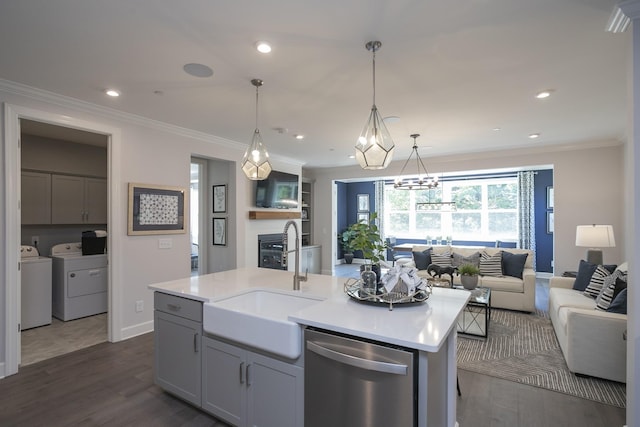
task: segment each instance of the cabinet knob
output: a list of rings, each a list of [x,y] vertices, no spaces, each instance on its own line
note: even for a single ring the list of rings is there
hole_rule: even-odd
[[[71,273],[70,276],[72,278],[76,277],[76,274],[75,273]]]

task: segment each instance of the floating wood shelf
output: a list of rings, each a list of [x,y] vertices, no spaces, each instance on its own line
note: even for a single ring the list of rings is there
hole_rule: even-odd
[[[281,219],[298,219],[301,217],[301,213],[298,211],[249,211],[249,219],[258,220]]]

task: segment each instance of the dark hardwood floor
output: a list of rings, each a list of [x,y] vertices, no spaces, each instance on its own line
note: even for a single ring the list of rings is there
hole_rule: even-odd
[[[153,384],[153,334],[150,333],[118,343],[104,343],[24,367],[18,374],[0,380],[0,426],[205,426],[226,427],[227,425],[164,392]],[[623,426],[625,417],[625,410],[558,393],[478,374],[460,370],[459,379],[463,395],[458,400],[458,420],[461,427],[506,426],[559,426],[602,427]]]

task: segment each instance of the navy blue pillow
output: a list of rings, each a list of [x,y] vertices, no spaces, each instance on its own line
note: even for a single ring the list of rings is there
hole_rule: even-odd
[[[607,312],[617,313],[622,314],[627,314],[627,288],[622,289],[609,306]]]
[[[580,262],[576,279],[573,285],[573,289],[583,292],[587,288],[596,269],[597,265],[588,262],[582,259]],[[612,273],[616,270],[617,265],[604,265],[603,267],[607,270]]]
[[[417,269],[420,270],[426,270],[431,263],[432,263],[431,258],[431,254],[432,248],[429,248],[421,252],[414,251],[412,252],[414,261]]]
[[[519,254],[515,254],[507,251],[503,251],[502,256],[502,271],[503,275],[508,276],[514,277],[522,279],[523,275],[524,266],[526,262],[528,254],[527,253]]]

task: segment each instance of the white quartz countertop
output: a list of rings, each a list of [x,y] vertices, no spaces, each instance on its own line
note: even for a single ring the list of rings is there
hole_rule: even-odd
[[[456,325],[456,320],[471,294],[467,291],[450,289],[435,288],[430,298],[425,303],[396,305],[391,312],[387,305],[374,305],[355,301],[344,293],[343,285],[347,278],[323,275],[309,274],[307,282],[301,282],[301,292],[323,298],[322,301],[296,312],[289,313],[289,320],[305,325],[430,352],[438,351],[451,331]],[[148,285],[151,290],[162,292],[207,303],[213,303],[217,300],[253,289],[268,288],[292,291],[293,273],[285,271],[260,268],[242,268],[233,270]]]

